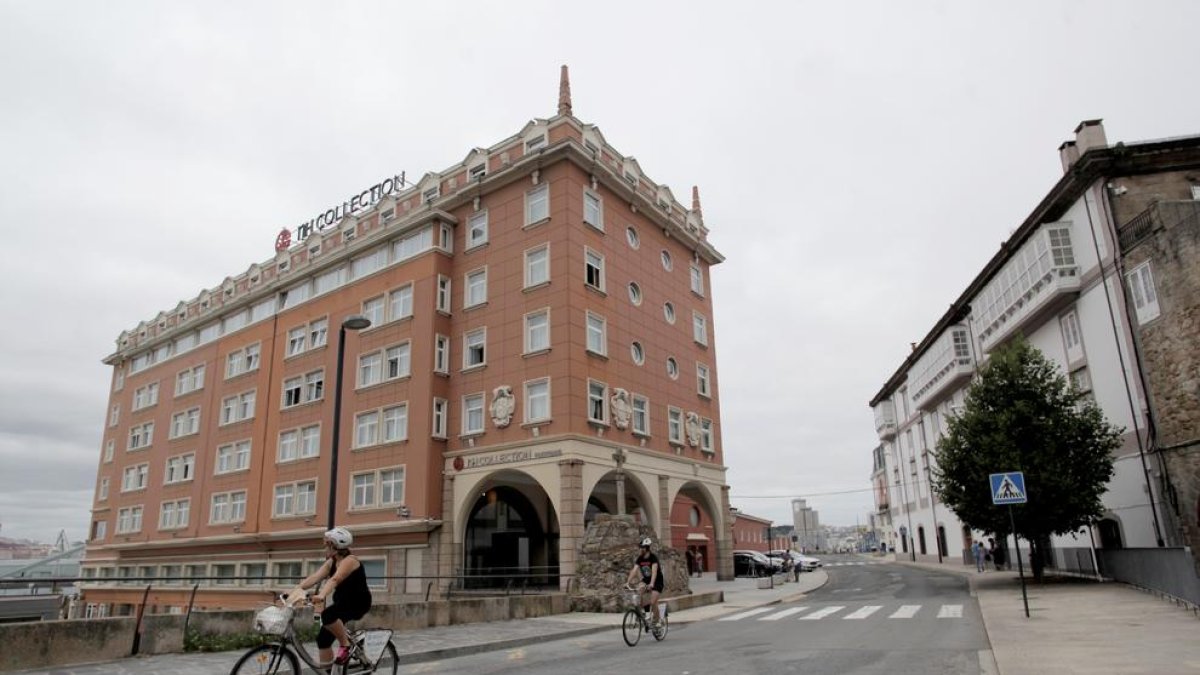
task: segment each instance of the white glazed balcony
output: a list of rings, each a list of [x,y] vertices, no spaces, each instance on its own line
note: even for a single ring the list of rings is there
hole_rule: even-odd
[[[1079,270],[1072,249],[1069,223],[1046,224],[1016,252],[972,302],[974,321],[982,350],[989,352],[1045,311],[1049,311],[1080,290]]]
[[[925,352],[909,372],[909,390],[914,406],[919,409],[931,409],[940,400],[953,391],[955,387],[965,379],[969,379],[974,372],[974,359],[972,354],[967,330],[963,325],[949,327]]]
[[[873,409],[877,432],[881,440],[889,440],[895,436],[897,431],[897,426],[893,402],[889,400],[885,400],[878,403]]]

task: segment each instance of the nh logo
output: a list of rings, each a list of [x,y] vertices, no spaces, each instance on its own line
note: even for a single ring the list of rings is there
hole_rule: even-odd
[[[998,505],[1027,503],[1027,498],[1022,471],[990,474],[990,484],[993,504]]]

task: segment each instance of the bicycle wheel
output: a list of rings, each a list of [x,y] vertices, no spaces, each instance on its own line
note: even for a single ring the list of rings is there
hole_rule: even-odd
[[[231,671],[229,675],[266,675],[270,674],[301,675],[297,657],[291,650],[279,644],[268,644],[253,648],[248,651],[240,658]]]
[[[630,609],[624,614],[622,625],[622,632],[624,640],[631,648],[639,642],[643,629],[643,624],[639,612],[635,609]]]
[[[660,618],[660,626],[652,632],[657,641],[662,641],[666,636],[668,632],[668,616],[664,615]]]
[[[399,663],[397,651],[393,643],[389,642],[379,660],[376,664],[373,672],[385,675],[397,675]]]

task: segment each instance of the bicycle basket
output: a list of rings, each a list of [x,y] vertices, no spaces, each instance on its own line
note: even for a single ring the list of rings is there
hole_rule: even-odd
[[[628,607],[633,608],[637,608],[642,605],[641,598],[641,593],[637,591],[626,591],[624,594],[625,601]]]
[[[268,606],[258,611],[255,616],[254,627],[257,632],[266,635],[283,635],[290,623],[293,615],[293,608],[287,607]]]

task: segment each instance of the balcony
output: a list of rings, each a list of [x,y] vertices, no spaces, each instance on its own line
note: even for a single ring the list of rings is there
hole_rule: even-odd
[[[1139,243],[1159,230],[1173,228],[1188,221],[1195,222],[1200,220],[1200,200],[1183,200],[1181,201],[1165,201],[1155,202],[1128,222],[1120,226],[1118,233],[1120,248],[1123,254],[1128,252]]]
[[[974,371],[974,360],[966,326],[951,326],[930,347],[914,365],[909,376],[911,399],[917,409],[932,410],[938,402],[954,391],[958,384],[971,377]]]
[[[1076,295],[1080,289],[1079,269],[1074,257],[1070,237],[1070,223],[1057,223],[1044,226],[1019,249],[973,300],[973,318],[981,348],[988,353],[1045,313],[1057,309]]]
[[[881,440],[889,440],[895,437],[897,430],[897,426],[894,407],[893,403],[888,399],[877,404],[873,409],[877,432]]]

